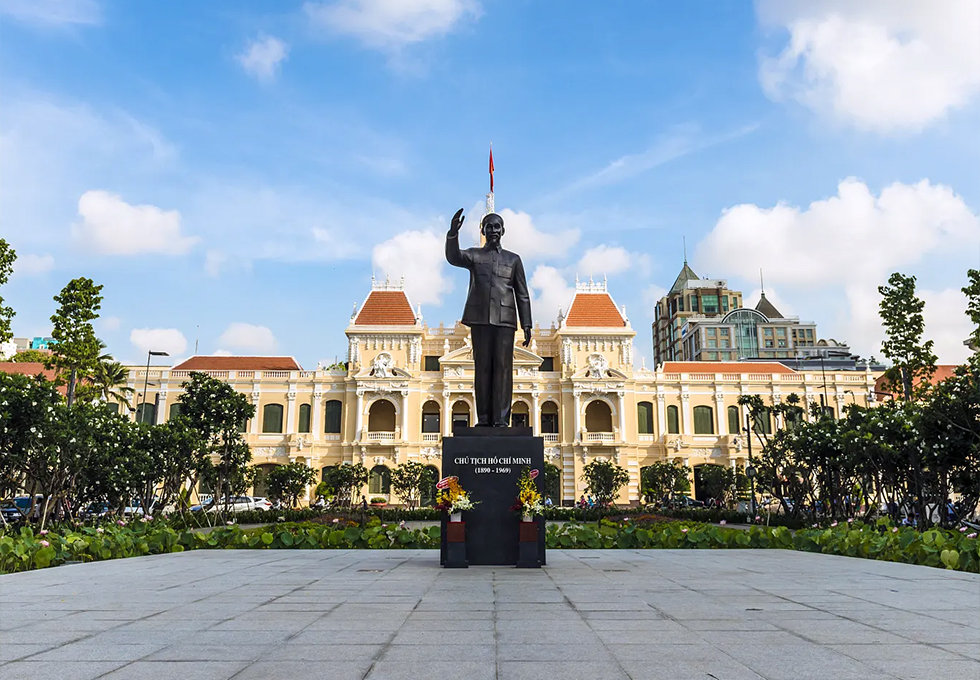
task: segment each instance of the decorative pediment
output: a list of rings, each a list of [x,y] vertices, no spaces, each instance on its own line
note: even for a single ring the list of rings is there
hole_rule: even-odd
[[[447,354],[440,359],[440,365],[444,368],[448,366],[455,367],[462,367],[472,370],[473,364],[472,347],[467,344]],[[522,347],[514,346],[513,363],[514,367],[519,369],[538,368],[543,361],[543,358],[532,352]]]

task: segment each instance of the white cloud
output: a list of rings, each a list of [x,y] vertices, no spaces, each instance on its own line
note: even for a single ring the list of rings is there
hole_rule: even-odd
[[[451,291],[453,286],[452,280],[446,275],[445,244],[445,236],[429,231],[405,231],[375,246],[372,253],[373,264],[383,275],[397,281],[404,276],[406,292],[413,304],[440,304],[443,295]]]
[[[305,11],[312,21],[337,33],[350,35],[358,39],[368,47],[377,49],[390,50],[447,34],[463,20],[478,18],[481,13],[480,4],[474,0],[339,0],[331,3],[321,3],[307,2],[304,6]]]
[[[960,288],[950,288],[941,291],[925,290],[916,291],[925,304],[923,314],[925,322],[924,340],[934,340],[934,352],[939,359],[939,363],[964,363],[971,352],[963,343],[972,331],[971,321],[965,313],[968,302]]]
[[[882,331],[878,315],[878,288],[891,272],[929,265],[938,277],[948,276],[960,266],[969,266],[967,253],[976,253],[980,242],[980,220],[950,188],[923,180],[913,185],[894,183],[875,196],[863,182],[852,178],[841,182],[836,196],[811,203],[805,210],[782,203],[768,209],[747,203],[727,209],[696,250],[697,269],[724,271],[748,281],[755,280],[762,267],[766,282],[795,300],[821,294],[838,312],[833,328],[819,328],[821,336],[847,340],[860,355],[879,354]],[[815,316],[813,307],[798,305],[802,317]]]
[[[980,4],[974,0],[931,0],[927,2],[886,0],[764,0],[758,5],[761,23],[785,27],[790,33],[789,43],[778,57],[762,60],[759,79],[768,96],[775,100],[794,99],[817,111],[826,112],[857,127],[884,133],[919,129],[967,103],[980,89],[980,51],[977,47],[977,33],[980,28]]]
[[[262,82],[270,82],[275,79],[279,71],[281,62],[287,59],[289,48],[288,44],[274,37],[270,36],[250,41],[244,52],[235,57],[246,73]]]
[[[19,255],[14,263],[14,272],[23,276],[33,276],[46,273],[54,267],[54,257],[48,254],[41,255],[33,254]]]
[[[532,312],[536,321],[544,327],[549,326],[551,322],[556,320],[560,309],[567,314],[569,305],[574,297],[575,291],[556,268],[545,265],[540,265],[535,268],[528,285],[532,293]]]
[[[213,356],[233,356],[233,353],[227,350],[221,349],[217,349],[213,354]]]
[[[0,5],[0,13],[25,22],[49,26],[70,25],[94,25],[102,23],[102,10],[100,4],[95,0],[1,0]]]
[[[603,244],[586,250],[577,265],[577,272],[586,276],[595,276],[616,275],[631,268],[633,258],[627,250],[619,246],[610,246]]]
[[[200,238],[181,235],[180,214],[177,210],[165,211],[153,205],[131,205],[122,200],[120,196],[102,190],[89,190],[81,196],[78,203],[78,212],[83,222],[73,224],[71,230],[74,239],[85,247],[98,253],[114,255],[134,255],[144,253],[183,254],[189,251]]]
[[[278,343],[272,332],[268,327],[239,322],[235,322],[229,325],[217,341],[219,345],[247,352],[253,352],[261,354],[267,354],[275,352]]]
[[[219,276],[222,266],[227,260],[227,256],[219,250],[211,249],[206,254],[204,268],[206,273],[213,278]]]
[[[112,332],[118,330],[121,324],[121,321],[119,317],[111,316],[100,317],[99,321],[100,325],[105,331]]]
[[[501,240],[504,248],[520,255],[525,262],[535,259],[559,259],[565,257],[569,251],[579,241],[580,233],[578,229],[567,229],[551,232],[540,230],[535,224],[530,215],[524,212],[504,208],[496,211],[504,220],[505,233]],[[475,245],[480,243],[480,224],[485,212],[485,204],[477,203],[469,212],[464,223]],[[462,242],[460,247],[466,247]],[[446,224],[448,229],[449,220]]]
[[[187,344],[186,338],[179,330],[172,328],[161,328],[157,329],[143,328],[131,330],[130,339],[132,344],[144,353],[151,351],[166,351],[172,357],[185,351]]]

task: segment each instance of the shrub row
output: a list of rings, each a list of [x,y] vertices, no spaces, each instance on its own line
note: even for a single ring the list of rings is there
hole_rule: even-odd
[[[69,562],[86,562],[203,549],[348,548],[388,549],[393,548],[438,548],[440,527],[430,527],[423,530],[409,530],[396,525],[382,525],[376,520],[363,527],[339,522],[335,524],[285,523],[247,530],[235,525],[218,527],[208,532],[187,530],[178,531],[160,522],[133,522],[123,526],[85,527],[60,532],[48,531],[35,532],[29,527],[0,536],[0,573],[8,573],[60,565]]]
[[[980,573],[980,556],[976,534],[937,529],[920,532],[914,529],[895,527],[883,519],[872,525],[856,522],[814,529],[791,530],[785,527],[752,526],[749,530],[702,524],[668,523],[648,525],[604,520],[597,525],[572,523],[548,526],[546,540],[549,548],[575,548],[674,549],[697,548],[723,549],[728,548],[778,548],[890,561]]]
[[[367,518],[377,518],[383,522],[437,520],[441,519],[441,512],[433,508],[408,509],[370,506],[365,511],[359,508],[347,509],[334,509],[306,508],[264,511],[248,511],[228,514],[221,516],[240,524],[264,524],[272,522],[301,522],[315,520],[322,522],[338,518],[345,520],[349,518],[357,520],[364,514]],[[189,514],[170,516],[169,525],[177,529],[192,528],[200,528],[208,526],[208,519],[213,523],[218,520],[216,514],[210,514],[207,518],[200,513],[187,513]]]
[[[339,521],[325,524],[284,522],[244,531],[238,525],[222,526],[207,532],[175,529],[160,522],[142,522],[36,533],[28,527],[0,536],[0,572],[7,573],[57,565],[73,561],[82,562],[201,549],[310,549],[314,548],[431,549],[439,546],[440,528],[436,526],[413,530],[373,520],[363,527]],[[911,528],[892,527],[885,519],[874,524],[846,523],[825,528],[792,531],[784,527],[754,526],[747,530],[712,525],[671,522],[614,522],[603,519],[600,523],[548,525],[546,540],[550,548],[684,549],[689,548],[780,548],[899,562],[980,573],[980,556],[977,535],[938,529],[919,532]]]

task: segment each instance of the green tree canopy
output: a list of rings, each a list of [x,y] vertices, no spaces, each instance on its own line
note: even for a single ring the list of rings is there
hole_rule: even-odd
[[[77,380],[90,376],[99,363],[101,350],[104,346],[95,334],[92,321],[97,318],[102,300],[102,285],[97,285],[90,279],[83,277],[71,280],[54,299],[60,306],[51,319],[53,325],[52,336],[57,342],[51,345],[52,354],[47,362],[68,375],[68,405],[73,405]]]
[[[409,508],[416,507],[424,491],[436,482],[433,472],[424,464],[413,461],[408,461],[391,470],[391,485],[397,495],[405,501]]]
[[[0,238],[0,287],[6,284],[13,269],[13,264],[16,259],[16,253],[12,247],[10,247],[6,240]],[[8,342],[12,337],[11,322],[15,312],[11,307],[5,306],[3,297],[0,295],[0,342]]]
[[[316,475],[315,471],[303,463],[293,462],[288,464],[275,466],[266,476],[266,482],[270,498],[284,502],[290,507],[297,507],[299,496],[315,481]]]
[[[595,460],[583,468],[583,478],[586,482],[588,491],[593,497],[598,505],[603,506],[611,504],[618,494],[621,488],[629,482],[628,472],[623,468],[609,461],[603,460]]]
[[[929,389],[929,381],[935,370],[936,356],[932,353],[933,341],[921,341],[925,326],[923,314],[924,302],[915,295],[915,277],[896,272],[889,277],[888,284],[877,289],[882,296],[879,311],[886,337],[882,345],[882,352],[894,365],[886,374],[891,383],[900,390],[903,400],[912,401],[918,392]]]

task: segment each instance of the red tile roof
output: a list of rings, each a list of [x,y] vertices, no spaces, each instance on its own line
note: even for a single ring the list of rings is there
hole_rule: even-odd
[[[781,363],[775,362],[718,362],[712,361],[682,362],[668,361],[663,364],[662,371],[666,373],[711,373],[754,374],[793,373],[797,372]]]
[[[40,374],[46,379],[50,381],[54,381],[57,374],[55,370],[51,369],[45,369],[44,364],[36,362],[0,362],[0,372],[11,374],[18,374],[32,376]],[[67,394],[67,385],[61,385],[58,389],[63,394]]]
[[[363,304],[355,320],[354,325],[415,325],[416,317],[404,291],[372,291]]]
[[[932,376],[930,381],[930,385],[934,385],[954,375],[957,365],[937,365],[936,370]],[[889,384],[888,378],[884,375],[876,379],[875,386],[875,390],[881,394],[890,394],[895,398],[899,398],[901,394],[901,390],[895,392],[888,390]],[[915,388],[919,386],[921,382],[920,378],[914,381]]]
[[[565,326],[582,327],[625,327],[626,323],[620,312],[616,307],[608,293],[593,293],[577,292],[573,300],[565,320]]]
[[[208,370],[303,370],[293,357],[257,356],[194,356],[173,367],[173,370],[197,370],[201,371]]]

